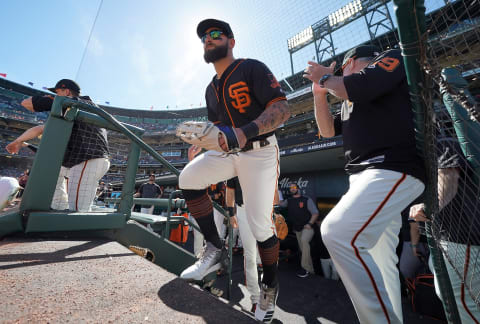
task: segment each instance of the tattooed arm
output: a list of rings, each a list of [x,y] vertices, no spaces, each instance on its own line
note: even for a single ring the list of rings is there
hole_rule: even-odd
[[[287,101],[286,100],[282,100],[273,103],[269,105],[261,115],[256,119],[248,124],[247,123],[247,128],[243,126],[240,128],[234,128],[238,141],[240,148],[243,148],[248,140],[246,132],[252,131],[252,125],[254,129],[256,128],[254,135],[259,135],[267,133],[273,131],[280,125],[286,121],[290,117],[290,113]],[[223,136],[219,136],[219,144],[223,150],[227,151],[228,147],[224,140]]]
[[[287,101],[285,100],[275,102],[268,106],[262,114],[254,121],[257,125],[259,129],[259,135],[267,133],[273,131],[280,125],[286,121],[290,117],[290,113]]]

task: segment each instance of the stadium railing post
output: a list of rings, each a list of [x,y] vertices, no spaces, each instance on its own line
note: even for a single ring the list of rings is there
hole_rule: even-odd
[[[420,65],[421,51],[425,50],[425,44],[426,40],[421,37],[426,31],[425,9],[424,0],[394,0],[395,12],[397,19],[400,45],[404,59],[405,67],[415,119],[417,148],[424,159],[427,172],[427,180],[425,192],[426,215],[432,215],[438,211],[437,180],[437,163],[436,159],[433,133],[428,131],[426,125],[432,122],[433,108],[426,105],[423,96],[429,96],[428,90],[425,84],[425,78]],[[451,284],[442,254],[433,237],[431,222],[425,223],[427,239],[440,290],[443,298],[443,303],[447,318],[449,323],[461,323]]]
[[[124,183],[122,188],[121,199],[119,206],[119,211],[127,215],[127,221],[130,217],[131,213],[131,209],[133,205],[133,195],[135,190],[136,174],[138,168],[138,164],[140,155],[140,147],[136,143],[132,141],[130,145],[128,157]]]
[[[66,119],[62,117],[62,110],[63,104],[66,98],[57,96],[54,100],[51,113],[46,123],[42,137],[29,177],[22,199],[20,210],[23,212],[27,210],[49,211],[57,182],[58,176],[73,126],[73,118]],[[69,111],[70,118],[76,113],[76,109]]]

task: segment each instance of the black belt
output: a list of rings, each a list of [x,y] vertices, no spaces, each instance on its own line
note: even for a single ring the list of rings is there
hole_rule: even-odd
[[[252,141],[247,141],[246,145],[240,150],[243,152],[245,152],[250,150],[259,148],[264,147],[270,144],[270,142],[266,139],[260,139],[262,140]]]

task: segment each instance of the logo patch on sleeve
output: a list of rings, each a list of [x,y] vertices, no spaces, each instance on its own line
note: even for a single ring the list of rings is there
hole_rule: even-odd
[[[271,82],[270,86],[273,88],[281,87],[281,86],[273,74],[268,74],[268,76]]]
[[[398,59],[389,57],[385,57],[378,61],[373,64],[376,65],[377,65],[384,70],[388,72],[392,72],[393,71],[399,66],[400,62]]]

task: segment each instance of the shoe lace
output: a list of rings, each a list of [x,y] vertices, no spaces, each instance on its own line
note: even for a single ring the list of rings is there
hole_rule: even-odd
[[[207,246],[205,246],[199,261],[202,264],[208,261],[209,261],[215,257],[217,250],[212,248],[210,248]]]

